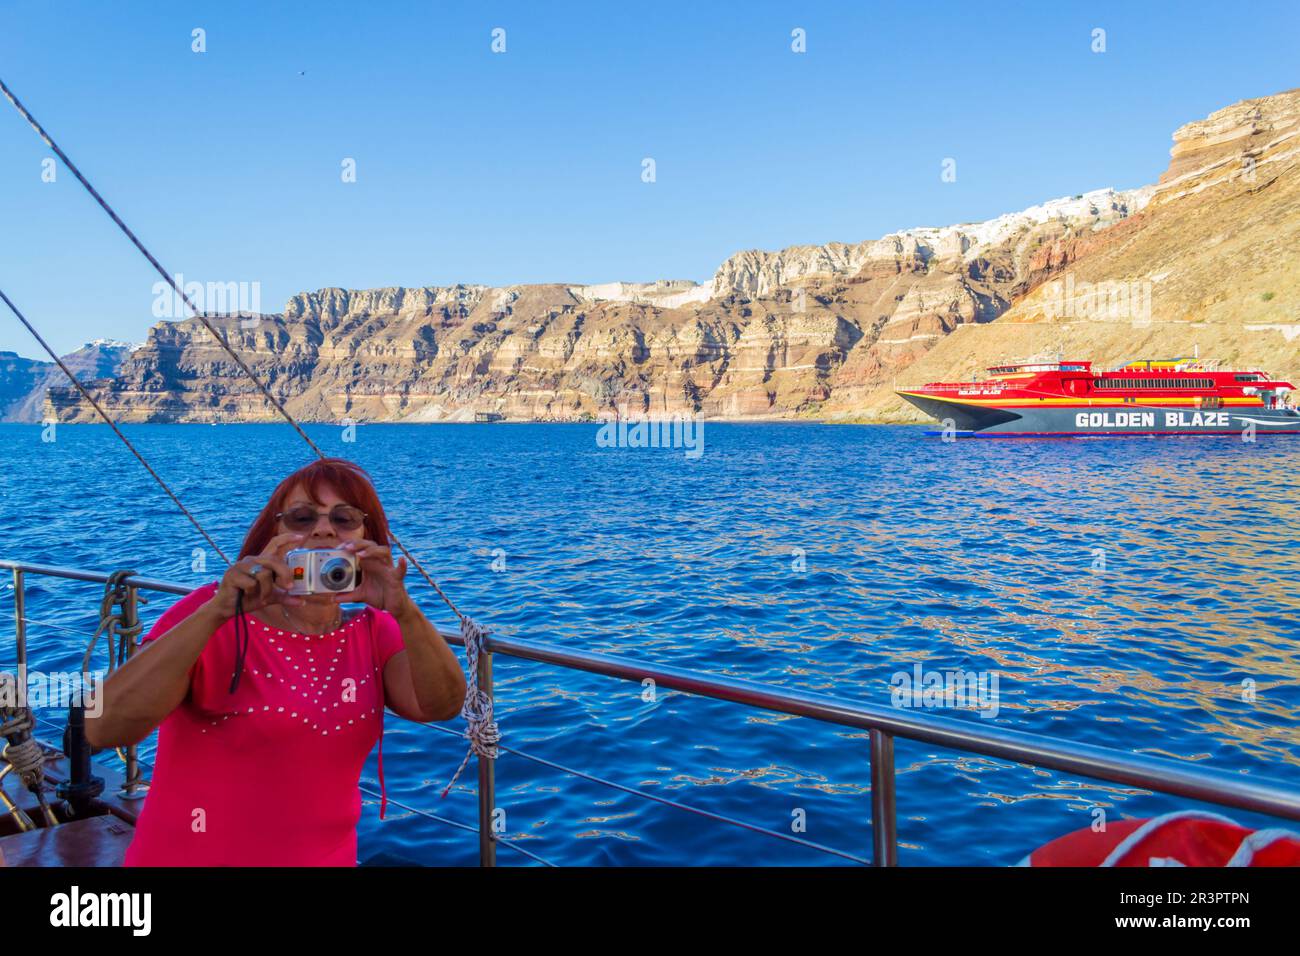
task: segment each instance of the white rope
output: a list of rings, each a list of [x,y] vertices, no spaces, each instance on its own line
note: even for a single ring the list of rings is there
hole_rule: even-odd
[[[33,737],[16,744],[8,742],[0,753],[0,757],[12,764],[26,786],[30,789],[43,781],[44,751],[39,742]],[[19,731],[11,722],[5,725],[5,735]],[[25,729],[31,730],[30,719]]]
[[[469,747],[464,759],[441,795],[444,799],[474,754],[494,760],[498,757],[497,746],[501,739],[499,727],[493,717],[493,702],[491,696],[478,688],[478,662],[487,630],[467,616],[462,616],[460,633],[465,646],[469,676],[466,697],[460,714],[467,724],[465,735],[469,741]]]

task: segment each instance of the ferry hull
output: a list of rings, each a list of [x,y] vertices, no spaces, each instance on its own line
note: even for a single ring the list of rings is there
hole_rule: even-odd
[[[1049,408],[1020,407],[1010,408],[969,404],[903,393],[904,398],[937,420],[947,430],[936,434],[954,433],[960,437],[1108,436],[1139,435],[1244,435],[1253,428],[1255,434],[1300,434],[1300,412],[1290,409],[1267,409],[1255,407],[1240,409],[1178,409],[1131,406],[1122,409],[1091,406],[1073,406]]]

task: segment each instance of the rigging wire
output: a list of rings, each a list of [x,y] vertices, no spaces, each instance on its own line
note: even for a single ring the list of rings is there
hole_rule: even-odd
[[[166,483],[122,432],[117,425],[80,381],[37,331],[2,289],[0,289],[0,298],[58,365],[104,420],[112,429],[199,532],[227,564],[231,563],[229,558],[221,549]]]
[[[307,434],[269,389],[255,374],[231,346],[226,336],[209,321],[207,313],[199,310],[167,271],[68,157],[39,122],[0,78],[0,91],[59,158],[98,204],[180,298],[269,401],[321,459],[328,457]],[[468,619],[447,596],[418,560],[390,530],[392,540],[463,625]]]
[[[209,321],[207,313],[199,310],[167,271],[87,179],[0,77],[0,91],[58,157],[104,211],[147,260],[268,400],[321,459],[328,458],[231,346],[226,336]],[[494,716],[494,704],[490,695],[477,691],[477,673],[471,675],[473,694],[467,694],[461,713],[467,722],[466,738],[470,741],[466,757],[443,792],[444,798],[464,770],[471,752],[495,760],[500,736]],[[414,555],[390,528],[389,537],[459,620],[461,635],[466,647],[485,650],[488,630],[460,611]]]
[[[207,313],[199,310],[166,270],[111,207],[46,131],[39,122],[0,78],[0,91],[58,157],[98,204],[191,310],[199,320],[226,349],[238,365],[259,387],[267,399],[280,411],[303,438],[322,458],[326,457],[298,425],[269,390],[262,384],[238,355],[231,350],[223,335],[208,321]]]

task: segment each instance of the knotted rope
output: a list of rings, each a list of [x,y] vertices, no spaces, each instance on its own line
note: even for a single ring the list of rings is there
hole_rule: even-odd
[[[24,785],[35,792],[35,788],[43,781],[44,752],[39,742],[34,738],[29,736],[19,743],[7,743],[0,755],[12,765],[15,771],[19,773]],[[34,721],[30,709],[24,707],[20,709],[8,710],[11,715],[0,724],[0,738],[23,733],[30,733],[34,726]]]
[[[124,621],[125,603],[128,599],[126,579],[136,576],[137,571],[129,569],[120,569],[109,574],[101,601],[101,620],[97,630],[90,640],[83,656],[81,675],[82,683],[80,700],[83,705],[87,703],[87,693],[92,697],[103,689],[96,687],[90,673],[90,660],[100,636],[107,632],[109,666],[106,678],[125,662],[131,637],[140,635],[144,625],[137,619],[134,624],[128,625]],[[113,747],[114,751],[123,762],[131,765],[127,751],[120,747]],[[148,603],[148,599],[137,593],[136,600],[140,603]],[[113,609],[120,605],[123,610],[118,612]]]
[[[59,822],[48,805],[44,789],[44,748],[31,734],[34,727],[33,714],[20,695],[14,706],[0,706],[0,739],[8,740],[0,755],[8,764],[0,774],[1,779],[12,770],[17,771],[24,786],[36,797],[47,823],[53,826]],[[28,832],[36,828],[31,818],[16,804],[6,796],[0,786],[0,802],[14,819],[20,831]],[[8,682],[9,673],[0,674]],[[23,738],[14,742],[13,737]]]
[[[493,701],[491,696],[481,690],[478,685],[480,654],[484,652],[482,644],[488,631],[467,616],[462,616],[460,634],[464,642],[469,670],[466,698],[460,714],[467,724],[466,735],[470,743],[465,758],[442,793],[441,799],[451,790],[473,754],[495,760],[498,756],[498,744],[501,739],[501,733],[493,715]]]
[[[101,602],[101,617],[99,627],[88,643],[82,660],[83,693],[90,684],[89,665],[95,647],[101,635],[108,631],[109,657],[108,676],[125,661],[128,638],[140,634],[143,624],[137,620],[134,624],[125,625],[124,612],[114,611],[115,606],[123,605],[128,598],[128,589],[124,581],[137,575],[136,570],[120,569],[109,574]],[[137,594],[136,601],[147,604],[147,599]],[[121,639],[115,645],[115,639]]]

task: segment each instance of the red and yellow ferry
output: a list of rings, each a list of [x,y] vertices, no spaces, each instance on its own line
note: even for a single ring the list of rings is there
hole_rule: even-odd
[[[1255,434],[1300,434],[1300,415],[1290,399],[1292,385],[1258,370],[1221,370],[1195,359],[1143,360],[1114,369],[1095,370],[1089,361],[1036,362],[989,367],[987,379],[961,383],[931,383],[919,388],[896,389],[896,393],[945,425],[944,431],[927,433],[965,437],[1012,437],[1106,435]]]

